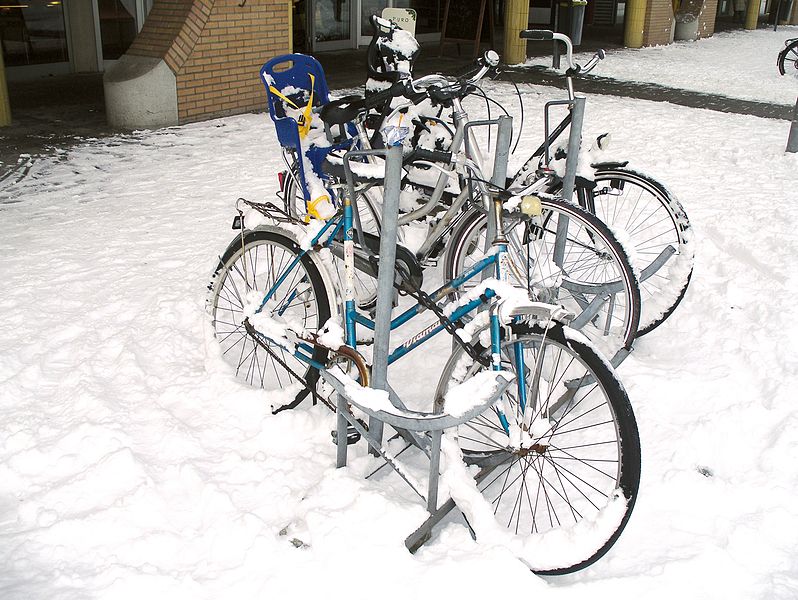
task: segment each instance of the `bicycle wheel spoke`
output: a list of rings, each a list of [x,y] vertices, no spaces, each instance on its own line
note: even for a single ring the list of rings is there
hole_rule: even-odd
[[[240,239],[235,240],[221,259],[219,269],[209,288],[214,331],[224,360],[230,364],[237,378],[250,385],[266,389],[285,389],[296,381],[303,383],[312,368],[281,346],[265,338],[254,340],[243,326],[244,309],[248,301],[247,294],[254,289],[272,295],[261,311],[266,317],[280,318],[285,323],[297,323],[303,330],[316,331],[329,317],[329,307],[323,281],[315,266],[295,250],[295,243],[281,234],[255,231],[246,233],[243,245]],[[326,362],[326,350],[315,348],[310,358],[318,362]]]

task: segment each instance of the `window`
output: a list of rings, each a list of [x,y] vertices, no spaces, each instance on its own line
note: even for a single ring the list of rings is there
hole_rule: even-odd
[[[135,15],[135,2],[130,0],[125,1],[117,0],[98,0],[98,6],[103,60],[114,60],[120,58],[130,46],[137,34]]]
[[[0,0],[0,42],[6,67],[62,62],[69,61],[66,38],[63,9],[61,1],[43,0]]]

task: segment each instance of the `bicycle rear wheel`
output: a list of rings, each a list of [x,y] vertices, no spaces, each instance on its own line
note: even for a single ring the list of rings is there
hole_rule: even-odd
[[[510,325],[502,342],[501,367],[516,374],[516,384],[511,384],[504,396],[489,410],[458,428],[457,438],[466,463],[478,466],[477,487],[492,508],[497,522],[512,534],[512,538],[525,545],[523,558],[534,572],[553,575],[569,573],[589,566],[606,553],[618,539],[630,517],[637,498],[641,466],[639,437],[636,422],[625,390],[606,362],[576,333],[560,324],[532,325],[517,323]],[[444,368],[435,397],[443,398],[447,390],[485,368],[457,348]],[[487,356],[490,350],[476,342],[476,349]]]
[[[693,232],[684,208],[675,196],[663,185],[648,175],[626,168],[599,168],[594,175],[595,187],[591,190],[578,187],[577,192],[581,204],[605,223],[620,240],[628,252],[633,266],[637,271],[642,303],[637,335],[641,336],[654,330],[672,314],[685,295],[692,275],[694,256]]]
[[[511,283],[527,289],[540,301],[561,305],[575,315],[572,326],[581,330],[608,358],[620,360],[630,348],[637,332],[640,312],[640,292],[624,249],[609,229],[594,216],[576,206],[561,200],[541,199],[542,215],[532,220],[521,218],[520,213],[504,214],[505,233],[509,242],[507,256],[510,268],[507,276]],[[444,265],[444,280],[452,280],[466,273],[474,264],[485,256],[485,239],[487,228],[487,215],[475,210],[463,220],[449,242]],[[461,286],[462,292],[478,283],[478,278]]]
[[[798,77],[798,40],[795,40],[784,48],[779,54],[777,60],[777,65],[781,75],[790,74]]]
[[[238,379],[252,386],[273,391],[284,390],[284,398],[275,398],[276,404],[286,405],[305,398],[318,379],[318,371],[277,344],[267,341],[263,348],[247,332],[244,326],[245,308],[248,304],[262,299],[267,291],[275,289],[269,304],[271,313],[283,321],[312,332],[318,331],[330,317],[329,299],[323,279],[312,259],[307,255],[300,256],[301,250],[289,237],[273,231],[253,229],[245,232],[234,239],[220,258],[209,283],[206,308],[212,319],[213,330],[225,362],[229,364]],[[328,351],[315,346],[311,358],[318,363],[325,364]]]

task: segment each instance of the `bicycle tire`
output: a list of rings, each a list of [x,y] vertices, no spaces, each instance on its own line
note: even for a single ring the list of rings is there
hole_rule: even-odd
[[[575,314],[574,324],[610,359],[621,358],[630,349],[637,333],[641,307],[640,294],[633,270],[624,249],[611,232],[599,219],[574,205],[561,200],[542,198],[541,203],[543,213],[541,226],[537,226],[535,237],[529,244],[523,244],[523,233],[517,229],[526,226],[520,218],[505,214],[504,221],[509,243],[507,257],[513,267],[508,275],[510,282],[531,290],[538,300],[561,305]],[[470,264],[484,256],[484,235],[488,218],[485,213],[472,209],[453,233],[448,245],[444,263],[444,280],[452,280],[465,273]],[[567,222],[566,245],[561,267],[556,267],[552,258],[557,236],[557,224],[561,219]],[[607,295],[607,290],[615,288],[615,292]]]
[[[798,39],[792,42],[779,52],[777,59],[777,64],[780,74],[784,75],[789,72],[798,76]]]
[[[642,336],[654,330],[672,314],[685,296],[693,271],[695,246],[691,224],[682,204],[674,194],[654,178],[638,171],[622,167],[598,167],[594,179],[596,187],[591,190],[576,188],[581,204],[588,197],[591,205],[587,208],[612,229],[616,237],[622,238],[636,272],[643,274],[638,280],[642,303],[637,335]],[[663,265],[647,276],[647,270],[672,251],[674,252]]]
[[[503,406],[505,418],[519,426],[524,421],[516,385],[512,385],[492,408],[458,428],[457,437],[466,464],[478,466],[477,487],[491,507],[497,521],[519,537],[545,534],[532,542],[543,544],[535,555],[522,557],[534,572],[546,575],[568,574],[589,566],[605,555],[619,538],[632,513],[639,490],[641,464],[639,436],[636,421],[626,392],[611,368],[581,335],[558,323],[539,324],[514,323],[508,326],[513,336],[503,336],[502,368],[524,376],[527,387],[527,412],[539,400],[526,425],[527,441],[514,443],[501,424],[496,406]],[[435,397],[444,398],[447,390],[485,367],[469,358],[461,348],[456,348],[443,371]],[[553,531],[575,538],[566,546],[545,547]],[[489,355],[490,349],[479,343],[479,334],[474,336],[476,351]],[[524,360],[519,370],[515,354],[520,344]],[[590,379],[590,385],[578,385]],[[561,394],[556,403],[549,402]]]
[[[297,389],[293,398],[286,398],[280,403],[285,405],[302,400],[317,383],[319,375],[317,369],[298,359],[283,348],[273,343],[267,343],[268,350],[260,346],[246,331],[243,324],[247,292],[252,289],[264,293],[274,285],[281,274],[289,273],[281,284],[274,296],[281,318],[297,320],[304,329],[314,331],[320,329],[331,316],[329,298],[324,281],[314,261],[306,254],[292,266],[293,261],[301,252],[300,248],[289,236],[267,230],[254,229],[245,231],[234,238],[220,258],[209,283],[206,309],[211,317],[214,336],[219,343],[222,356],[234,371],[236,378],[252,386],[268,390],[287,389],[294,384],[304,384],[306,389]],[[327,350],[316,346],[310,358],[324,365],[327,359]]]

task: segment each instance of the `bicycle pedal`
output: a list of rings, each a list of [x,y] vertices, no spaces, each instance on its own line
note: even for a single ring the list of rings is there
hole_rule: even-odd
[[[358,442],[361,438],[361,434],[357,431],[351,425],[347,427],[347,434],[346,445],[352,445]],[[338,445],[338,434],[337,430],[332,430],[331,433],[334,445]]]

